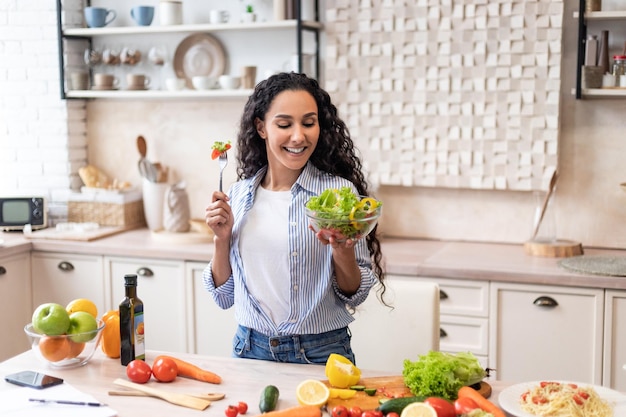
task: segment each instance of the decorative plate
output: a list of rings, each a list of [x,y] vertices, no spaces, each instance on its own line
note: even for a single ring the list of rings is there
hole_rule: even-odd
[[[193,89],[192,78],[195,76],[204,76],[217,77],[224,74],[226,65],[226,57],[224,49],[220,42],[214,37],[208,34],[198,33],[189,36],[182,40],[175,51],[173,63],[175,72],[178,78],[185,79],[187,88]]]
[[[520,396],[526,391],[538,385],[542,381],[529,382],[517,384],[506,388],[499,393],[498,401],[502,409],[513,416],[518,417],[537,417],[522,410],[519,401]],[[586,383],[572,382],[581,387],[586,387],[593,388],[599,396],[613,406],[614,416],[626,416],[626,395],[614,390],[604,387]],[[566,381],[557,381],[563,383],[573,383]]]

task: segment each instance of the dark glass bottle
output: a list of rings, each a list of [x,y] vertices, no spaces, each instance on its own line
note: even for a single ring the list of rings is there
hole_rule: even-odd
[[[133,274],[124,275],[125,285],[125,297],[119,305],[121,349],[121,364],[125,366],[134,359],[138,359],[145,360],[144,325],[144,307],[143,303],[137,296],[137,275]]]

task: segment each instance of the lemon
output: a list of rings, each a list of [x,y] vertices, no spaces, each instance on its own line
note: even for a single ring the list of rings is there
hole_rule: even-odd
[[[330,398],[349,399],[355,396],[357,391],[352,389],[348,389],[330,388]]]
[[[402,411],[400,417],[437,417],[437,413],[435,409],[431,405],[421,402],[417,402],[407,405]]]
[[[317,406],[322,407],[327,403],[330,396],[330,390],[325,384],[317,380],[305,380],[299,384],[296,390],[296,396],[300,405],[307,406]]]
[[[73,300],[67,305],[66,309],[69,314],[80,311],[86,312],[93,316],[97,320],[98,316],[97,306],[92,301],[88,299],[81,298]]]
[[[330,385],[336,388],[347,388],[359,382],[361,376],[361,372],[350,360],[343,356],[338,354],[331,354],[326,362],[325,373],[328,378]]]

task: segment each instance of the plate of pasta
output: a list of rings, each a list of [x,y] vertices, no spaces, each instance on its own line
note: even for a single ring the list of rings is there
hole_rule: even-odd
[[[498,401],[501,407],[507,412],[516,417],[534,417],[541,416],[562,417],[613,417],[626,416],[626,395],[614,390],[605,387],[584,383],[561,381],[534,381],[511,386],[505,389],[499,394]]]

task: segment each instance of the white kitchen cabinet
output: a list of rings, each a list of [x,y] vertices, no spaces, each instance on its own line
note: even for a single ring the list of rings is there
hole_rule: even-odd
[[[602,354],[604,291],[600,289],[579,288],[555,286],[512,284],[492,282],[490,292],[491,314],[490,323],[490,357],[489,366],[496,369],[497,380],[518,381],[528,381],[546,379],[569,380],[597,384],[602,383]]]
[[[31,291],[31,277],[30,252],[24,252],[12,256],[0,257],[0,312],[5,319],[2,324],[2,343],[0,343],[0,362],[29,349],[29,343],[23,329],[25,325],[31,321],[32,312]]]
[[[109,306],[110,294],[103,278],[103,267],[102,256],[55,252],[40,252],[34,251],[31,256],[32,274],[33,304],[35,308],[42,303],[53,302],[66,305],[71,301],[78,298],[85,298],[95,302],[100,316]]]
[[[225,310],[218,307],[210,293],[205,289],[202,279],[202,272],[208,264],[203,262],[186,262],[185,268],[188,293],[187,298],[188,317],[187,326],[189,352],[204,355],[231,357],[232,351],[232,340],[237,328],[234,311],[234,307]]]
[[[472,352],[485,368],[488,364],[489,348],[488,342],[489,328],[489,281],[447,279],[432,277],[419,277],[423,279],[433,281],[439,285],[440,291],[440,347],[441,351],[453,353],[464,352]]]
[[[626,391],[626,291],[611,290],[607,290],[605,296],[604,339],[604,356],[603,379],[603,385],[622,392]]]
[[[184,262],[179,261],[143,258],[110,257],[105,255],[104,260],[105,276],[112,295],[112,301],[108,308],[117,309],[125,296],[124,279],[125,274],[134,274],[138,275],[137,296],[144,302],[146,337],[146,348],[150,349],[177,352],[187,352],[187,327],[188,319],[186,306],[189,301],[186,297],[187,293],[186,286]]]

